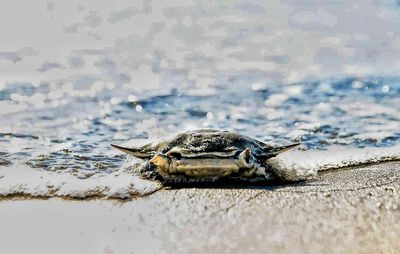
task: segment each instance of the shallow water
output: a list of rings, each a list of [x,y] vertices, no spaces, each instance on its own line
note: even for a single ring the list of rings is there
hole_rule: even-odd
[[[348,145],[356,147],[377,146],[390,146],[400,143],[399,112],[400,79],[378,78],[361,79],[348,78],[334,81],[318,81],[276,85],[260,90],[235,90],[232,86],[215,88],[215,92],[206,96],[200,95],[187,95],[188,91],[172,89],[160,95],[155,91],[139,94],[129,90],[116,88],[117,92],[106,90],[94,97],[90,96],[82,98],[66,94],[64,100],[68,101],[64,105],[51,106],[55,102],[46,96],[51,92],[47,86],[36,88],[30,85],[20,86],[9,85],[1,91],[7,102],[27,107],[18,112],[8,113],[3,112],[0,116],[1,125],[0,141],[2,145],[1,157],[5,163],[25,162],[32,167],[50,170],[93,170],[112,171],[119,168],[123,158],[112,151],[109,146],[110,143],[124,144],[128,141],[133,145],[146,139],[152,140],[162,138],[178,131],[204,127],[229,129],[264,140],[283,139],[302,142],[307,148],[323,149],[332,144]],[[42,108],[32,108],[23,100],[15,101],[9,98],[35,96],[43,87],[47,87]],[[364,88],[353,88],[350,84],[363,81]],[[381,92],[384,86],[390,86],[390,92]],[[29,91],[32,95],[21,95]],[[79,93],[77,88],[72,92]]]
[[[311,2],[303,5],[292,1],[260,1],[211,4],[157,4],[115,5],[93,2],[42,2],[21,8],[11,1],[7,11],[0,11],[0,17],[8,20],[0,25],[11,24],[13,29],[3,29],[3,41],[0,47],[0,169],[3,195],[13,192],[7,183],[11,183],[13,168],[21,169],[20,183],[29,191],[43,183],[29,185],[28,176],[33,171],[45,179],[53,179],[53,173],[67,183],[75,179],[95,179],[105,175],[115,174],[123,165],[125,156],[109,148],[111,143],[133,145],[163,138],[179,131],[207,127],[233,130],[265,141],[280,139],[303,142],[304,148],[319,152],[328,149],[332,155],[337,147],[351,148],[352,164],[383,160],[399,158],[400,131],[400,78],[397,71],[399,66],[400,17],[398,8],[393,1],[373,2]],[[316,156],[306,156],[309,173],[322,169],[342,165],[349,157],[326,157],[326,163],[315,161]],[[85,193],[83,186],[107,186],[93,182],[78,183],[81,192]],[[23,21],[14,19],[13,12],[27,17]],[[364,147],[382,148],[369,153]]]

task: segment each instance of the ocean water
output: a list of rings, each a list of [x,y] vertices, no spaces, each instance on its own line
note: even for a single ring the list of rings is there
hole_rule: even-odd
[[[96,1],[36,1],[22,5],[17,1],[6,1],[0,9],[0,128],[0,195],[60,196],[81,198],[90,197],[112,197],[121,198],[150,193],[160,188],[159,184],[140,180],[132,176],[132,162],[110,147],[111,143],[132,146],[168,137],[180,131],[199,128],[215,128],[236,131],[266,141],[281,139],[303,142],[301,150],[283,154],[273,161],[285,177],[295,180],[310,176],[321,170],[381,161],[400,159],[400,10],[395,1],[270,1],[173,2],[127,1],[100,2]]]

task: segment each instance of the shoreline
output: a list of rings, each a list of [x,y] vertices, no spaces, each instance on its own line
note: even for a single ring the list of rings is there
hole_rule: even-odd
[[[317,253],[322,252],[349,253],[395,253],[400,250],[400,161],[394,161],[364,166],[350,167],[346,169],[320,172],[314,180],[288,185],[277,185],[261,187],[237,188],[200,188],[162,189],[150,195],[122,201],[105,199],[71,200],[58,198],[44,199],[30,199],[12,198],[0,201],[0,211],[2,211],[0,237],[4,242],[0,247],[0,251],[6,253],[154,253],[185,252],[202,253],[210,251],[217,252],[288,253]]]

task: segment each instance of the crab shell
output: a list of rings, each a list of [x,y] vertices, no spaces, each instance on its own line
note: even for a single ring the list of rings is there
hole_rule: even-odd
[[[207,181],[220,179],[225,177],[243,179],[251,179],[260,178],[267,179],[272,177],[273,173],[266,163],[268,159],[277,155],[287,150],[299,145],[299,143],[278,146],[270,144],[239,134],[227,131],[223,131],[210,129],[200,129],[202,130],[188,131],[180,134],[170,140],[154,144],[150,144],[137,148],[129,148],[113,145],[112,146],[135,157],[146,160],[140,171],[145,175],[148,173],[155,173],[167,182]]]

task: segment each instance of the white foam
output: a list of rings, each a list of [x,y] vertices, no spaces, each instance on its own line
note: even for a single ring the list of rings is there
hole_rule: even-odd
[[[88,178],[82,179],[68,173],[62,172],[51,172],[42,170],[34,169],[24,165],[17,165],[12,167],[6,167],[0,168],[0,196],[11,196],[46,197],[85,198],[92,197],[113,198],[117,198],[121,199],[128,198],[135,196],[141,196],[149,194],[161,188],[161,184],[157,182],[151,181],[143,180],[126,171],[122,170],[108,174],[106,173],[96,174]]]
[[[330,146],[326,151],[312,150],[303,151],[301,150],[294,150],[283,153],[268,161],[278,175],[287,180],[301,180],[317,174],[317,172],[332,169],[336,169],[346,167],[393,160],[400,160],[400,145],[396,145],[398,146],[386,147],[351,148],[342,146]]]

